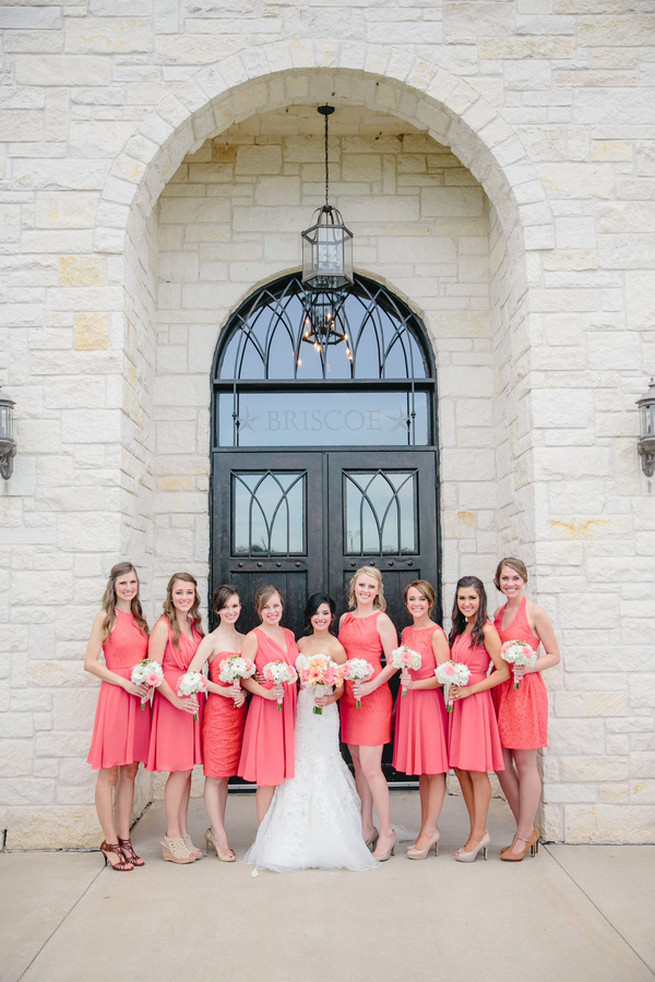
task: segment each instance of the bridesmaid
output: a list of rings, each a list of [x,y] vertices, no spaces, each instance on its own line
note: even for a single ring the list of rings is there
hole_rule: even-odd
[[[105,838],[100,848],[107,863],[115,870],[128,871],[146,864],[135,852],[130,839],[130,823],[134,792],[134,783],[139,763],[146,761],[150,723],[150,705],[141,711],[139,697],[148,696],[149,687],[131,682],[131,669],[146,656],[148,644],[148,626],[143,614],[139,597],[139,583],[136,571],[130,562],[120,562],[112,568],[104,593],[101,610],[94,620],[84,659],[84,669],[101,679],[101,683],[88,762],[97,772],[95,799],[98,816]],[[112,798],[115,787],[115,820]],[[102,651],[105,665],[99,660]]]
[[[409,583],[404,592],[404,599],[407,610],[413,618],[413,625],[403,629],[401,643],[422,655],[421,669],[401,671],[401,686],[408,694],[397,697],[396,704],[395,739],[393,767],[406,774],[419,775],[419,788],[421,808],[421,829],[415,844],[407,850],[407,857],[414,860],[425,859],[433,845],[437,856],[440,833],[437,825],[442,808],[445,792],[445,774],[449,770],[446,731],[446,712],[442,694],[434,672],[436,666],[450,660],[448,641],[442,628],[431,619],[430,615],[436,601],[436,595],[432,585],[423,579]]]
[[[461,687],[451,686],[450,697],[454,703],[449,722],[449,763],[454,769],[460,783],[470,822],[470,832],[465,846],[456,851],[455,858],[461,862],[473,862],[482,849],[485,860],[490,839],[486,826],[492,790],[487,772],[503,770],[502,751],[490,689],[505,681],[509,676],[509,668],[500,655],[500,640],[496,629],[487,618],[487,599],[483,583],[476,576],[465,576],[458,581],[452,615],[452,626],[449,636],[452,661],[468,665],[470,672],[469,684]]]
[[[391,740],[392,696],[387,682],[396,670],[391,663],[391,653],[398,643],[395,629],[386,612],[381,573],[375,567],[363,566],[350,578],[349,605],[352,609],[341,617],[338,637],[349,658],[364,658],[374,666],[374,675],[368,682],[348,683],[341,703],[342,740],[347,743],[354,765],[356,783],[361,802],[362,831],[366,844],[378,843],[373,854],[376,859],[386,862],[393,853],[398,839],[391,826],[389,789],[381,767],[383,745]],[[374,803],[380,822],[379,834],[373,823],[373,807]],[[381,660],[384,653],[386,664],[383,669]],[[360,709],[355,706],[358,699],[362,700]]]
[[[258,823],[262,821],[271,803],[276,786],[294,775],[295,750],[294,737],[297,690],[295,684],[276,685],[253,678],[243,680],[243,687],[253,693],[246,722],[238,773],[244,780],[257,782],[256,804]],[[283,661],[294,668],[299,652],[292,632],[280,624],[283,613],[283,600],[277,589],[269,584],[258,591],[255,600],[256,611],[262,624],[247,634],[242,646],[242,655],[255,662],[260,677],[265,665],[272,661]],[[278,710],[277,699],[282,698],[282,711]]]
[[[521,560],[509,557],[501,560],[497,568],[494,581],[496,588],[505,595],[508,601],[495,612],[494,619],[501,641],[520,640],[527,642],[536,653],[541,642],[544,650],[532,667],[517,667],[515,673],[520,682],[518,690],[514,688],[512,679],[502,684],[494,692],[505,769],[498,773],[499,781],[517,823],[517,830],[511,845],[501,853],[501,860],[521,862],[529,848],[532,855],[538,848],[539,832],[533,825],[541,794],[541,782],[537,765],[537,749],[547,747],[548,700],[541,672],[559,663],[560,651],[551,622],[544,610],[524,596],[523,592],[528,579],[527,569]]]
[[[224,862],[235,862],[235,854],[228,844],[225,828],[225,816],[228,791],[228,779],[236,774],[241,751],[246,714],[246,697],[239,681],[232,684],[220,682],[219,676],[221,663],[232,655],[241,653],[244,636],[235,629],[241,613],[241,602],[235,587],[223,584],[214,591],[212,607],[220,622],[215,630],[204,637],[189,666],[189,671],[200,671],[208,661],[210,680],[207,684],[209,695],[203,711],[202,734],[203,766],[205,777],[204,796],[206,809],[212,825],[205,833],[208,854],[212,846],[218,859]]]
[[[197,696],[177,696],[179,677],[186,672],[202,639],[202,631],[196,580],[190,573],[181,572],[173,575],[169,581],[163,608],[163,615],[154,625],[149,646],[149,656],[162,664],[164,679],[155,694],[150,742],[147,765],[148,771],[170,771],[165,787],[165,801],[167,832],[161,844],[163,860],[187,865],[202,856],[202,852],[194,846],[188,832],[188,813],[193,765],[202,763],[200,718],[201,708]]]

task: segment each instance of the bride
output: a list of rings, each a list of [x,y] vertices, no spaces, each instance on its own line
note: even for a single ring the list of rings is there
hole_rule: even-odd
[[[301,685],[297,706],[295,733],[295,777],[286,781],[276,789],[272,803],[260,825],[255,842],[244,858],[244,862],[279,872],[286,872],[310,868],[363,870],[377,866],[361,835],[360,804],[353,779],[341,756],[339,746],[339,718],[336,703],[343,690],[341,685],[334,691],[329,687]],[[305,623],[313,629],[313,633],[298,640],[299,655],[296,665],[300,673],[313,655],[324,655],[341,665],[346,659],[345,649],[329,630],[335,618],[335,603],[327,594],[318,593],[310,596],[305,609]],[[315,705],[324,709],[320,715],[313,712]]]

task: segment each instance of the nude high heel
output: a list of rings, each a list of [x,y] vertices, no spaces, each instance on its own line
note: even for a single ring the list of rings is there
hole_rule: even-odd
[[[539,835],[538,830],[534,829],[530,837],[526,838],[516,835],[514,841],[518,840],[524,843],[524,848],[518,853],[512,853],[509,849],[502,852],[500,857],[502,861],[513,862],[518,862],[522,861],[529,850],[532,857],[537,854],[539,845]]]
[[[388,860],[394,854],[396,845],[398,840],[396,833],[393,833],[393,840],[391,844],[385,852],[377,854],[377,850],[373,852],[373,857],[380,862],[384,862]],[[379,849],[379,843],[378,846]]]
[[[440,836],[440,832],[437,828],[437,830],[429,842],[427,847],[422,850],[419,850],[414,847],[407,848],[407,857],[412,860],[422,860],[426,859],[428,854],[434,845],[435,855],[438,858]]]
[[[474,862],[479,852],[483,851],[483,856],[486,862],[488,851],[488,847],[490,843],[490,837],[488,831],[487,831],[476,847],[470,851],[466,851],[462,849],[458,849],[455,854],[456,861],[469,863]]]
[[[214,836],[211,828],[208,828],[205,833],[205,838],[207,850],[207,854],[209,855],[212,847],[219,861],[224,862],[236,862],[236,857],[234,851],[230,848],[227,854],[221,854],[218,850]]]

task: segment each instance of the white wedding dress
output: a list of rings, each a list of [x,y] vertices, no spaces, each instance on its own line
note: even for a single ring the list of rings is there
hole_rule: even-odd
[[[242,861],[262,869],[286,872],[311,868],[365,870],[379,865],[363,841],[361,830],[360,803],[353,779],[341,755],[339,747],[339,717],[336,703],[325,707],[320,715],[313,713],[315,695],[331,693],[332,689],[313,686],[301,686],[297,703],[295,733],[295,776],[277,787],[270,807],[259,828],[256,839]],[[306,658],[301,654],[295,663],[299,670],[306,665]]]

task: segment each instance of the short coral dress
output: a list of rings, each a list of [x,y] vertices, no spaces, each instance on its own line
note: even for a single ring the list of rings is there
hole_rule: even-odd
[[[92,741],[87,761],[95,769],[108,768],[147,761],[150,727],[150,707],[148,702],[142,712],[140,697],[128,693],[119,685],[102,680],[97,704]],[[116,610],[117,618],[116,624],[102,647],[107,668],[124,678],[129,679],[134,666],[147,657],[148,637],[142,633],[132,613]]]
[[[261,786],[276,786],[295,775],[295,751],[294,734],[297,696],[296,683],[286,683],[281,712],[276,701],[266,699],[256,694],[252,695],[245,726],[242,749],[237,773],[246,780],[255,782]],[[294,667],[299,653],[293,633],[285,627],[286,648],[281,647],[259,628],[254,628],[258,643],[255,665],[259,674],[270,661],[283,661]],[[272,683],[264,682],[263,687],[272,688]]]
[[[202,762],[201,729],[203,696],[197,696],[199,703],[198,720],[194,720],[193,714],[176,708],[157,690],[154,696],[150,743],[146,768],[150,771],[162,771],[173,772],[189,770]],[[168,628],[168,641],[163,655],[162,666],[165,680],[176,694],[180,676],[186,672],[201,641],[201,636],[194,626],[192,630],[193,641],[181,633],[177,648],[173,643],[173,630],[166,618],[161,618]]]
[[[505,770],[491,690],[484,690],[454,702],[452,711],[449,715],[449,766],[469,771],[484,772]],[[470,670],[469,686],[485,679],[491,662],[488,652],[482,644],[471,644],[471,634],[461,634],[456,637],[451,650],[451,657],[454,662],[466,664]]]
[[[502,746],[509,749],[532,749],[547,747],[548,709],[547,692],[541,672],[529,672],[522,677],[518,689],[514,689],[512,677],[492,690],[498,721],[498,725]],[[499,610],[494,622],[503,643],[509,640],[520,640],[526,642],[536,652],[540,643],[529,626],[526,609],[527,601],[523,598],[516,616],[505,630],[501,628],[502,620],[506,605]]]
[[[396,702],[395,740],[393,758],[393,767],[402,773],[415,775],[447,773],[449,766],[447,747],[447,716],[441,687],[429,689],[408,690],[404,696],[399,692]],[[412,680],[422,680],[434,677],[436,661],[432,647],[432,639],[435,632],[445,633],[439,625],[433,624],[419,631],[410,625],[403,630],[401,643],[422,655],[421,669],[409,671]]]
[[[346,681],[344,693],[340,701],[341,725],[341,738],[343,742],[356,746],[377,746],[388,743],[391,738],[392,695],[389,686],[386,682],[369,695],[360,699],[361,707],[357,708],[355,698],[352,693],[353,683]],[[374,670],[372,678],[377,677],[382,670],[383,649],[377,627],[377,620],[381,611],[365,617],[356,617],[350,612],[346,613],[341,625],[338,637],[349,658],[362,658],[372,664]]]
[[[202,735],[203,757],[203,769],[206,777],[221,778],[228,778],[236,774],[240,758],[247,710],[246,704],[236,708],[232,699],[213,693],[208,693],[203,712]],[[220,682],[219,676],[221,663],[236,652],[230,651],[216,653],[209,665],[210,680],[218,686],[228,688],[231,683]]]

